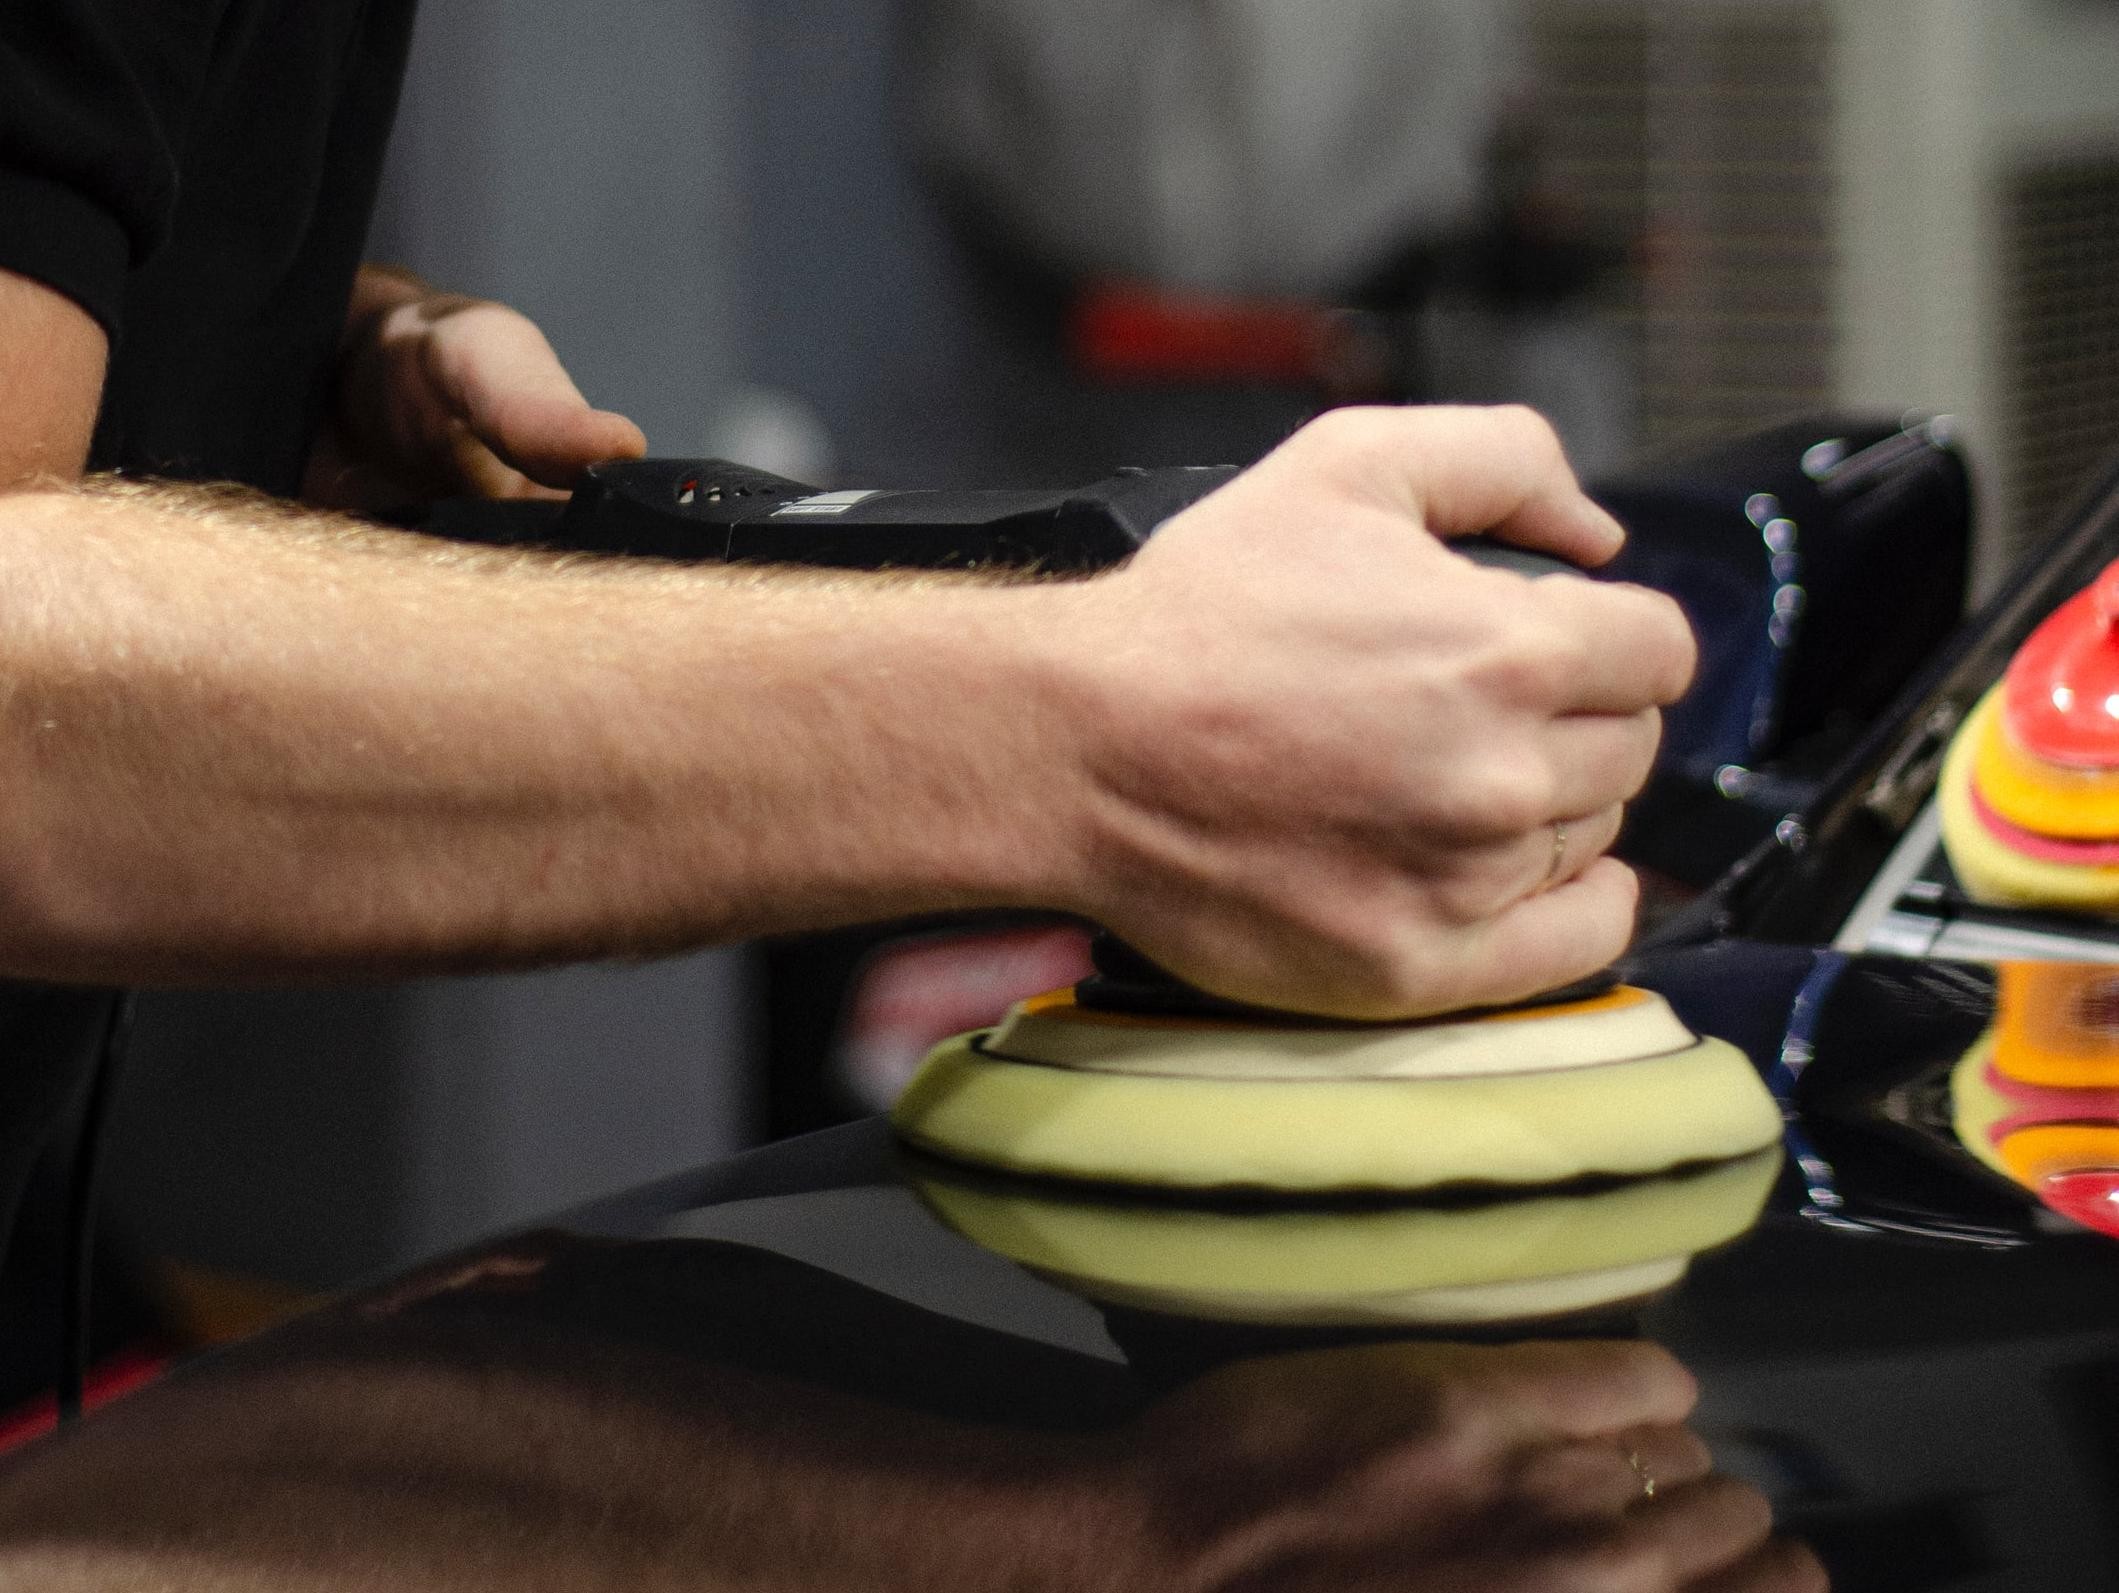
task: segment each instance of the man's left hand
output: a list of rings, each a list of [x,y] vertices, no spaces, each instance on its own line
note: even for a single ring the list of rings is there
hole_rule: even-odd
[[[592,462],[643,455],[646,439],[632,420],[588,405],[536,324],[504,304],[435,291],[410,273],[373,265],[363,268],[352,299],[333,412],[312,452],[303,497],[322,506],[357,510],[386,508],[441,496],[560,497]]]

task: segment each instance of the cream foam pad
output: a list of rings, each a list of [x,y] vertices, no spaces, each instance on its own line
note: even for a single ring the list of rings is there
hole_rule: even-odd
[[[1593,1191],[1445,1206],[1404,1204],[1368,1209],[1214,1209],[1071,1196],[942,1174],[920,1174],[914,1184],[943,1221],[970,1240],[1087,1297],[1108,1303],[1223,1321],[1320,1325],[1491,1323],[1552,1317],[1651,1295],[1679,1281],[1693,1256],[1739,1237],[1756,1222],[1781,1161],[1777,1147],[1682,1176],[1639,1180]]]
[[[1284,1023],[1269,1025],[1104,1011],[1080,1006],[1069,989],[1019,1002],[980,1045],[988,1056],[1076,1069],[1137,1075],[1259,1080],[1411,1079],[1490,1076],[1563,1067],[1585,1067],[1684,1050],[1697,1040],[1659,996],[1639,988],[1620,986],[1585,1000],[1401,1025]]]
[[[1040,1031],[1062,1030],[1083,1058],[1061,1062],[994,1055],[995,1042],[1021,1047],[1033,1031],[1016,1024],[946,1042],[929,1057],[892,1113],[899,1135],[919,1149],[973,1165],[1077,1181],[1179,1191],[1402,1192],[1453,1186],[1538,1186],[1600,1175],[1638,1176],[1749,1153],[1778,1140],[1781,1116],[1745,1056],[1721,1040],[1692,1038],[1656,997],[1623,988],[1593,1002],[1489,1018],[1396,1026],[1219,1024],[1087,1014],[1060,998],[1030,1004]],[[1676,1047],[1645,1054],[1587,1044],[1583,1032],[1616,1011],[1624,1024],[1646,1021]],[[1319,1054],[1337,1047],[1350,1059],[1336,1075]],[[1507,1035],[1505,1065],[1485,1045],[1492,1034]],[[1098,1045],[1102,1056],[1130,1058],[1121,1066],[1087,1065]]]
[[[1952,741],[1939,782],[1937,798],[1943,844],[1954,872],[1972,899],[1991,905],[2041,907],[2100,913],[2119,913],[2119,866],[2086,866],[2026,854],[2010,847],[1983,822],[1973,802],[1978,747],[1992,717],[2001,711],[1999,686],[1982,699]]]

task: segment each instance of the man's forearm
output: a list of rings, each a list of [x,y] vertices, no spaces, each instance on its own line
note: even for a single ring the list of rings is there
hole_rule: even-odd
[[[1685,688],[1694,652],[1683,618],[1667,598],[1566,577],[1534,581],[1458,559],[1443,539],[1481,529],[1592,563],[1616,550],[1619,528],[1582,495],[1549,429],[1525,411],[1371,411],[1331,415],[1166,526],[1125,567],[1088,582],[1009,586],[966,580],[655,568],[465,550],[245,497],[121,485],[0,500],[0,972],[144,980],[492,965],[655,949],[916,911],[1006,904],[1081,912],[1215,994],[1345,1017],[1397,1017],[1517,998],[1577,977],[1617,955],[1632,928],[1632,875],[1601,855],[1652,763],[1661,705]]]
[[[459,549],[224,493],[111,487],[0,500],[0,580],[12,616],[0,633],[0,755],[14,772],[0,796],[0,967],[20,975],[167,980],[526,963],[578,955],[641,953],[799,925],[1060,895],[1070,804],[1024,780],[1068,734],[1040,616],[1049,592],[966,583],[667,569]]]

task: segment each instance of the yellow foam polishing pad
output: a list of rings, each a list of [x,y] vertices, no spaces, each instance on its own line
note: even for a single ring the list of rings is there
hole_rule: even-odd
[[[2004,1036],[1990,1028],[1951,1070],[1952,1129],[1964,1149],[2002,1177],[2036,1191],[2041,1180],[2052,1174],[2085,1167],[2119,1166],[2119,1119],[2112,1118],[2109,1092],[2019,1086],[2007,1076]]]
[[[2028,855],[2010,847],[1987,826],[1976,810],[1973,798],[1977,748],[1990,720],[1998,711],[1998,688],[1984,697],[1955,737],[1946,756],[1937,794],[1942,840],[1954,872],[1973,899],[1993,905],[2050,907],[2100,913],[2119,912],[2119,866],[2088,866]]]
[[[1054,1194],[1037,1187],[927,1174],[915,1186],[946,1223],[971,1240],[1093,1299],[1221,1320],[1320,1324],[1485,1322],[1556,1315],[1652,1293],[1676,1281],[1694,1255],[1742,1235],[1757,1219],[1781,1160],[1777,1148],[1686,1175],[1640,1180],[1587,1192],[1512,1198],[1470,1205],[1224,1210]]]
[[[1585,1067],[1684,1050],[1696,1039],[1658,995],[1622,985],[1586,1000],[1399,1025],[1289,1023],[1278,1025],[1109,1012],[1080,1006],[1070,988],[1020,1002],[981,1044],[987,1056],[1109,1073],[1233,1079],[1409,1079],[1490,1076],[1529,1070]]]
[[[1570,1064],[1562,1042],[1546,1055],[1549,1065],[1416,1076],[1277,1074],[1262,1066],[1235,1077],[1188,1071],[1115,1070],[1009,1059],[991,1054],[984,1032],[947,1042],[930,1055],[893,1110],[895,1129],[910,1144],[949,1159],[1024,1174],[1155,1189],[1293,1192],[1413,1191],[1454,1185],[1535,1186],[1599,1175],[1638,1176],[1755,1151],[1778,1139],[1781,1116],[1747,1059],[1725,1041],[1696,1039],[1672,1051],[1582,1066]],[[1200,1026],[1195,1030],[1221,1042],[1269,1050],[1286,1042],[1289,1027]]]
[[[1988,1070],[1994,1054],[1995,1033],[1989,1028],[1951,1069],[1950,1082],[1953,1132],[1964,1149],[2004,1179],[2014,1182],[2014,1175],[2001,1158],[1991,1130],[2009,1115],[2012,1106],[1988,1079]]]
[[[1976,717],[1976,740],[1972,749],[1977,785],[1991,808],[2010,823],[2043,835],[2067,839],[2093,840],[2119,838],[2119,769],[2078,768],[2042,761],[2017,744],[2010,732],[2001,698],[2002,688],[1996,687]]]

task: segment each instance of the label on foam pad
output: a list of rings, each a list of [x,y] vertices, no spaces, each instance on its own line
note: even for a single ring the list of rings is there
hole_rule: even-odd
[[[1680,1052],[1697,1040],[1658,994],[1622,986],[1581,1002],[1395,1025],[1331,1024],[1262,1025],[1117,1013],[1081,1008],[1067,990],[1021,1002],[980,1045],[987,1056],[1082,1071],[1168,1077],[1280,1080],[1468,1078],[1592,1067]]]

